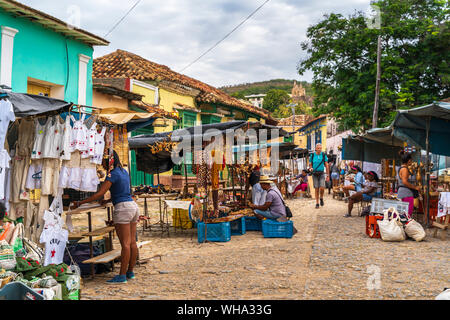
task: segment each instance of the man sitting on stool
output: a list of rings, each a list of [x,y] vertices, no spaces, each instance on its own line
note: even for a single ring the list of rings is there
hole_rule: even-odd
[[[279,221],[287,221],[286,216],[286,212],[284,203],[281,194],[275,186],[272,186],[272,181],[266,176],[261,176],[259,183],[264,190],[267,191],[266,200],[265,204],[260,205],[249,203],[249,207],[253,209],[257,218],[262,219],[266,218]]]

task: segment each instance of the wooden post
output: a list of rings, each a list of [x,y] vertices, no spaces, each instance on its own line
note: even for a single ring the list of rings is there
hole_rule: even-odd
[[[94,258],[93,257],[93,239],[92,235],[89,235],[89,239],[90,255],[90,259]],[[88,212],[88,229],[90,234],[93,230],[92,229],[92,225],[91,212]],[[95,267],[93,263],[91,263],[91,276],[93,280],[95,276]]]
[[[427,227],[430,227],[430,218],[429,214],[430,210],[430,159],[429,140],[430,120],[432,120],[428,116],[426,123],[426,209]]]

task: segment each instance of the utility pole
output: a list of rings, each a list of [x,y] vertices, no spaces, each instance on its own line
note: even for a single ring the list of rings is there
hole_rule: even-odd
[[[293,117],[292,123],[293,131],[291,132],[295,132],[295,107],[298,105],[293,103],[288,105],[286,106],[289,107],[290,107],[292,111]]]
[[[381,78],[381,36],[378,36],[377,60],[377,74],[376,83],[375,102],[374,106],[373,117],[372,128],[376,128],[377,126],[378,115],[379,105],[380,84]]]

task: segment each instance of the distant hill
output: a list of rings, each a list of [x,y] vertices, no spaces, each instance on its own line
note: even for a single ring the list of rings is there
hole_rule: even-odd
[[[294,85],[295,80],[279,79],[275,79],[273,80],[250,83],[240,84],[231,86],[227,86],[219,88],[225,92],[233,96],[243,96],[255,94],[266,94],[269,90],[276,89],[283,90],[290,94]],[[296,81],[299,83],[306,89],[306,95],[311,97],[312,93],[311,84],[305,81]]]

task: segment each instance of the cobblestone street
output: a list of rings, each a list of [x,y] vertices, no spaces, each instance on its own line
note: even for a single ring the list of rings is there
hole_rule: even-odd
[[[422,243],[409,240],[399,243],[384,242],[380,239],[372,239],[365,235],[365,219],[357,216],[348,219],[342,216],[347,212],[345,203],[326,196],[324,208],[314,209],[315,201],[310,199],[295,199],[287,202],[294,214],[293,220],[299,232],[291,239],[265,239],[260,232],[249,232],[242,236],[233,236],[230,242],[198,244],[195,230],[171,233],[169,238],[161,238],[160,234],[139,234],[139,241],[152,241],[140,250],[141,259],[162,255],[162,259],[156,258],[136,268],[136,278],[123,285],[110,285],[104,282],[114,274],[100,274],[93,280],[85,278],[81,298],[90,300],[117,299],[175,300],[180,299],[222,299],[227,300],[250,299],[285,299],[296,300],[319,299],[434,299],[444,288],[450,286],[450,277],[448,241],[428,236]],[[153,216],[159,211],[156,203],[152,208]],[[116,264],[117,271],[121,264]]]

